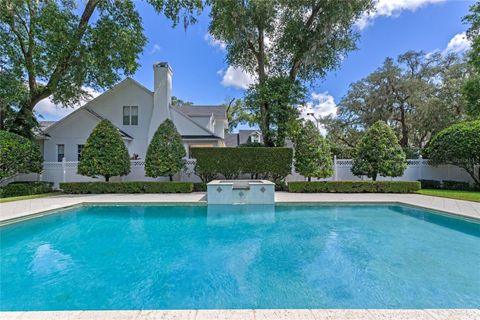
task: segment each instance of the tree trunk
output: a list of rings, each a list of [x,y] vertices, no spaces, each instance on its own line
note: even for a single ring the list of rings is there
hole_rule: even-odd
[[[173,175],[169,175],[169,181],[173,181]]]
[[[110,176],[106,175],[105,178],[105,182],[109,182],[109,180]]]
[[[377,179],[377,173],[373,173],[372,177],[372,181],[376,181]]]
[[[403,106],[400,108],[401,112],[401,119],[400,117],[402,135],[400,141],[400,145],[403,147],[407,147],[408,145],[409,140],[408,135],[408,128],[406,122],[405,109]]]
[[[311,182],[311,177],[307,177],[307,181],[310,182]]]

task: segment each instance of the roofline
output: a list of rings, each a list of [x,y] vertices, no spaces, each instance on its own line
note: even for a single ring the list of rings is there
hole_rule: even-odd
[[[188,120],[189,121],[195,125],[199,128],[207,132],[212,136],[216,137],[214,133],[206,128],[201,126],[201,125],[191,119],[191,117],[176,108],[169,106],[170,110],[174,110],[181,115],[187,118]]]
[[[80,110],[87,108],[90,104],[111,94],[117,90],[124,85],[130,82],[136,85],[146,92],[151,95],[153,95],[153,92],[148,89],[144,86],[135,80],[129,77],[128,77],[123,80],[115,85],[111,88],[86,103],[68,115],[52,124],[51,126],[47,127],[44,131],[45,133],[51,130],[52,129],[57,127],[66,120],[68,119]]]

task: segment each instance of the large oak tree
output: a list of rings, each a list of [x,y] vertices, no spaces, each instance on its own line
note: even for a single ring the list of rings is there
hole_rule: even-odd
[[[287,99],[296,96],[296,81],[303,83],[313,81],[324,76],[326,72],[336,67],[344,56],[351,50],[355,49],[355,45],[358,35],[352,27],[355,21],[366,11],[372,8],[372,0],[354,0],[348,1],[322,0],[211,0],[211,22],[209,30],[214,38],[224,42],[226,46],[228,63],[254,75],[258,82],[250,90],[266,91],[265,87],[271,86],[269,79],[273,81],[291,81],[292,88],[283,92],[283,102],[276,104],[272,103],[272,99],[266,98],[261,93],[262,99],[251,102],[249,109],[254,112],[264,137],[264,141],[267,146],[282,144],[283,139],[277,139],[278,122],[285,126],[282,120],[276,121],[276,116],[285,116],[285,112],[276,110],[293,103]]]
[[[2,96],[0,108],[0,126],[27,136],[32,136],[32,127],[36,122],[33,114],[35,106],[43,99],[51,97],[53,102],[68,106],[78,103],[88,95],[85,88],[104,89],[114,85],[121,77],[133,74],[139,66],[137,60],[146,42],[141,21],[133,0],[90,0],[82,2],[71,0],[47,0],[43,1],[25,0],[5,0],[0,2],[0,82],[2,86],[2,93],[10,93],[10,96]],[[202,7],[202,0],[147,0],[155,10],[163,13],[176,24],[182,19],[185,25],[195,20],[195,15]],[[17,87],[26,87],[19,97]]]

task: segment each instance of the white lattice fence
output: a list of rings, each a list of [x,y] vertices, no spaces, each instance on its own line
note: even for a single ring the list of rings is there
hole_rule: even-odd
[[[394,178],[386,177],[379,177],[378,180],[417,180],[421,179],[440,180],[451,180],[473,182],[470,176],[462,169],[458,167],[450,165],[444,165],[436,167],[428,165],[428,160],[422,159],[412,159],[408,161],[408,166],[403,175],[404,176]],[[62,162],[43,162],[44,169],[42,175],[33,174],[16,176],[12,181],[33,181],[40,180],[53,182],[57,189],[60,182],[103,181],[103,178],[91,178],[76,174],[78,162],[74,161],[64,161]],[[129,175],[122,177],[112,177],[110,181],[167,181],[168,177],[151,178],[145,176],[145,164],[144,160],[133,160],[131,163],[131,171]],[[334,174],[329,178],[321,180],[362,180],[362,178],[353,175],[350,170],[352,165],[352,159],[334,159]],[[186,159],[186,164],[185,169],[174,177],[174,181],[180,181],[201,182],[200,178],[194,173],[195,159]],[[285,179],[288,181],[304,181],[304,177],[294,172]]]

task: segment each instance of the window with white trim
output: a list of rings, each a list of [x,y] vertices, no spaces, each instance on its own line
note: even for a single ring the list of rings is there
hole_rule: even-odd
[[[138,125],[138,106],[123,106],[123,125]]]
[[[57,144],[57,160],[58,162],[62,162],[64,157],[65,157],[65,145],[63,144]]]

